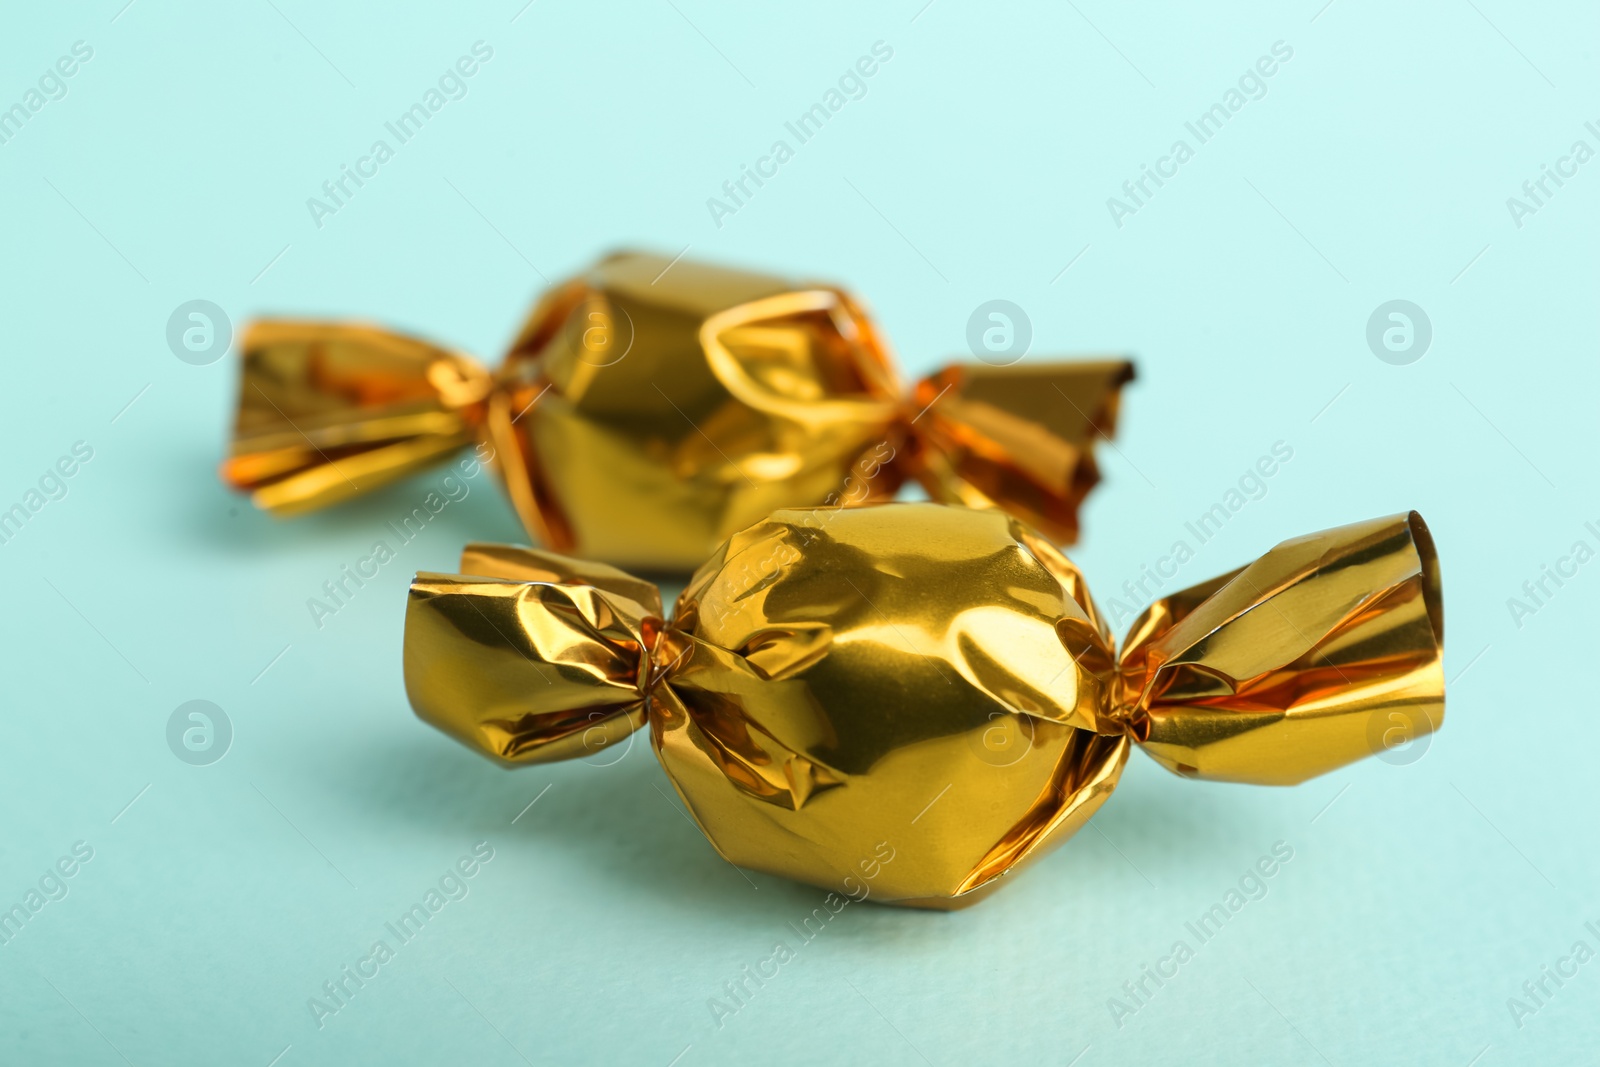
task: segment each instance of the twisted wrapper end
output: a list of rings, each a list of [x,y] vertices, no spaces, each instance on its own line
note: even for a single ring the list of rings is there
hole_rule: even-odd
[[[259,321],[243,334],[239,403],[229,455],[219,470],[225,483],[249,494],[256,507],[287,516],[324,507],[396,480],[441,461],[476,439],[492,384],[490,374],[467,356],[374,327],[306,321]]]
[[[1094,454],[1096,437],[1109,441],[1115,431],[1122,387],[1135,378],[1134,366],[1124,359],[1031,363],[1000,367],[976,364],[953,365],[918,383],[911,398],[914,411],[909,427],[916,447],[911,466],[929,496],[936,501],[978,507],[997,506],[1024,520],[1059,544],[1074,544],[1079,536],[1078,508],[1101,478]]]
[[[981,364],[955,364],[905,390],[894,370],[888,348],[863,304],[842,289],[822,287],[779,294],[733,307],[709,317],[699,331],[710,368],[734,397],[767,417],[780,443],[785,435],[806,440],[742,464],[745,481],[755,485],[781,468],[786,479],[800,474],[771,462],[781,452],[829,472],[841,464],[853,473],[844,486],[824,483],[828,505],[890,501],[906,480],[916,479],[936,502],[1001,508],[1029,523],[1058,544],[1074,544],[1079,534],[1078,508],[1101,478],[1094,456],[1095,438],[1110,439],[1115,431],[1121,388],[1135,377],[1132,363],[1122,359],[1041,362],[1000,367]]]
[[[1126,640],[1117,681],[1117,717],[1158,763],[1184,776],[1259,784],[1293,785],[1440,728],[1444,716],[1443,615],[1439,565],[1431,537],[1419,514],[1413,512],[1341,527],[1283,542],[1248,566],[1157,601],[1136,620]]]
[[[407,694],[419,718],[504,765],[550,762],[596,754],[646,723],[649,695],[661,672],[652,670],[652,649],[660,654],[664,635],[659,590],[612,567],[536,550],[474,543],[464,550],[459,574],[419,573],[411,588],[405,627],[404,666]]]

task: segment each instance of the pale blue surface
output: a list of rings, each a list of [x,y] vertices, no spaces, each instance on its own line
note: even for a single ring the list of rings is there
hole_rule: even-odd
[[[1516,228],[1505,201],[1600,119],[1592,5],[1471,2],[1117,6],[1100,0],[1003,12],[958,0],[754,9],[695,0],[614,5],[504,2],[337,10],[305,0],[102,3],[10,9],[0,33],[0,106],[8,106],[79,39],[94,56],[0,151],[6,411],[0,506],[9,506],[80,439],[94,455],[0,552],[4,584],[0,906],[14,903],[79,840],[95,854],[0,953],[0,1062],[92,1064],[599,1063],[1076,1063],[1491,1064],[1592,1059],[1600,964],[1591,961],[1519,1030],[1506,1002],[1598,921],[1592,680],[1600,563],[1584,568],[1519,629],[1505,603],[1600,519],[1594,466],[1597,161]],[[277,524],[226,494],[213,475],[235,389],[231,361],[191,367],[167,350],[164,323],[180,302],[209,298],[239,321],[258,311],[366,316],[495,354],[543,283],[623,244],[845,281],[870,299],[912,370],[963,352],[968,313],[997,296],[1028,309],[1036,352],[1133,351],[1141,368],[1075,557],[1103,597],[1152,562],[1276,440],[1295,456],[1182,573],[1194,581],[1243,562],[1286,536],[1415,506],[1429,519],[1444,562],[1451,684],[1448,726],[1414,765],[1363,764],[1289,791],[1184,783],[1136,754],[1117,794],[1089,829],[979,908],[949,916],[853,905],[808,945],[791,931],[821,894],[724,865],[685,819],[643,743],[618,765],[500,772],[413,719],[398,675],[403,593],[413,569],[447,569],[464,539],[517,537],[507,506],[483,478],[319,631],[304,602],[440,479],[437,473],[325,515]],[[304,202],[480,39],[493,60],[320,231]],[[1279,839],[1295,859],[1120,1030],[1106,1004]],[[704,203],[881,39],[894,58],[720,230]],[[1280,39],[1294,58],[1120,230],[1105,203]],[[306,1002],[482,840],[495,858],[320,1031]],[[1368,314],[1394,297],[1425,307],[1436,336],[1421,362],[1392,367],[1366,348]],[[225,760],[192,768],[167,749],[167,717],[192,698],[222,705],[236,732]],[[719,1030],[706,1002],[782,938],[798,956]]]

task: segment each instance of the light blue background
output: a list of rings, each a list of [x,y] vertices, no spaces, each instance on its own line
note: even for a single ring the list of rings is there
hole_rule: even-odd
[[[0,507],[14,503],[78,439],[95,455],[0,553],[4,587],[0,906],[10,906],[79,839],[95,856],[0,954],[0,1061],[23,1064],[668,1063],[1332,1063],[1507,1064],[1592,1059],[1600,968],[1592,961],[1519,1029],[1506,1002],[1596,921],[1594,643],[1600,564],[1591,563],[1518,628],[1506,603],[1600,519],[1594,467],[1597,161],[1517,228],[1505,202],[1600,119],[1593,6],[1472,0],[1120,5],[810,4],[763,10],[705,0],[361,5],[96,0],[86,5],[10,5],[0,35],[0,106],[8,106],[79,39],[95,56],[0,152],[5,387]],[[413,569],[448,569],[465,539],[517,539],[507,506],[484,478],[319,631],[305,602],[439,481],[438,472],[326,514],[279,524],[227,494],[214,477],[236,388],[232,360],[191,367],[167,350],[164,324],[180,302],[209,298],[240,323],[256,312],[366,316],[495,355],[541,286],[622,245],[844,281],[870,299],[910,370],[963,354],[968,313],[997,297],[1030,313],[1035,353],[1131,351],[1140,369],[1075,557],[1103,597],[1152,562],[1276,440],[1295,456],[1184,570],[1184,582],[1239,565],[1284,537],[1415,506],[1436,534],[1447,592],[1449,720],[1422,759],[1403,767],[1370,761],[1291,790],[1185,783],[1138,756],[1091,828],[977,908],[952,916],[852,905],[808,945],[791,931],[822,894],[725,865],[686,821],[644,743],[616,765],[499,771],[414,720],[398,672],[403,595]],[[495,52],[468,87],[319,230],[304,203],[479,39]],[[736,215],[714,226],[705,202],[881,39],[894,59]],[[320,1031],[306,1002],[481,840],[496,858]],[[1120,230],[1105,203],[1280,39],[1295,52],[1253,100]],[[1120,1029],[1106,1004],[1279,839],[1295,859]],[[191,768],[167,750],[166,719],[191,698],[223,706],[236,734],[222,762]],[[1365,345],[1368,314],[1394,297],[1422,305],[1436,336],[1421,362],[1391,367]],[[782,938],[799,956],[719,1030],[706,1003]]]

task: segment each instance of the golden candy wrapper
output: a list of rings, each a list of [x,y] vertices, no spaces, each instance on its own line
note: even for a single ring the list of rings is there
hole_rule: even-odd
[[[890,500],[906,482],[919,482],[932,500],[1005,508],[1065,545],[1077,539],[1079,505],[1098,479],[1093,440],[1114,433],[1120,389],[1134,374],[1126,360],[954,365],[908,388],[900,381],[886,343],[861,303],[844,290],[642,254],[618,254],[542,296],[499,369],[491,372],[461,353],[366,325],[262,320],[246,330],[237,421],[222,478],[271,513],[291,514],[325,506],[417,472],[472,444],[484,445],[529,535],[548,548],[653,570],[691,570],[730,536],[778,508]]]
[[[456,575],[419,573],[411,589],[405,629],[405,685],[419,717],[507,766],[595,755],[647,724],[659,759],[698,826],[728,862],[836,890],[871,868],[874,900],[949,909],[972,903],[1077,830],[1110,795],[1133,744],[1181,776],[1291,785],[1380,750],[1399,726],[1413,739],[1443,723],[1442,604],[1437,555],[1417,513],[1372,520],[1286,541],[1246,567],[1157,601],[1135,621],[1120,653],[1077,568],[1034,529],[999,510],[910,502],[849,509],[781,510],[737,533],[694,575],[667,621],[656,586],[606,565],[513,546],[469,545]]]

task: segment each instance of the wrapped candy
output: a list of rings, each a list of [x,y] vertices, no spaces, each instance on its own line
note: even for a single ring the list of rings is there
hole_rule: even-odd
[[[543,296],[499,369],[491,372],[465,355],[370,326],[298,321],[258,321],[245,332],[238,416],[222,478],[269,512],[290,514],[325,506],[423,469],[474,443],[489,454],[524,526],[545,547],[648,569],[688,571],[730,536],[778,507],[888,500],[913,480],[934,500],[1006,508],[1064,544],[1076,540],[1079,504],[1098,480],[1093,439],[1114,433],[1120,389],[1134,374],[1126,360],[953,365],[907,389],[898,378],[886,344],[861,304],[844,290],[640,254],[618,254]]]
[[[1133,744],[1182,776],[1264,784],[1293,784],[1439,727],[1443,719],[1442,604],[1437,558],[1427,529],[1414,511],[1286,541],[1246,567],[1158,600],[1135,621],[1120,654],[1077,569],[1038,532],[997,510],[907,502],[854,509],[782,510],[736,534],[694,575],[667,621],[656,586],[606,565],[511,546],[469,545],[456,575],[418,574],[408,602],[404,656],[406,690],[420,718],[508,766],[598,754],[647,723],[656,753],[696,823],[729,862],[837,890],[871,870],[874,900],[951,909],[981,899],[1012,872],[1072,835],[1110,795]]]

